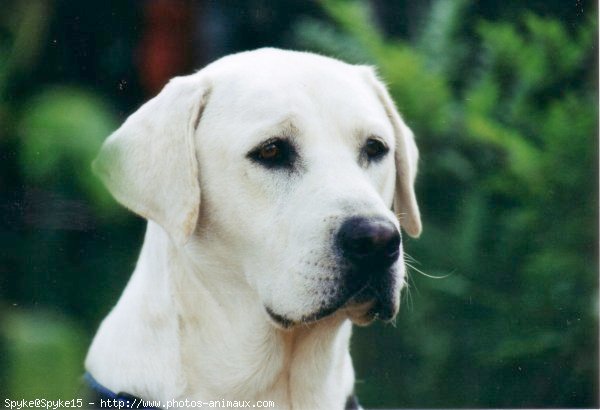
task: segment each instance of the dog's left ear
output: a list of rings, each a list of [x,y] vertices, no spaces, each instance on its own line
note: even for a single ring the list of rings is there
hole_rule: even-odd
[[[117,201],[134,212],[161,225],[176,243],[183,245],[195,230],[199,212],[200,192],[194,135],[207,97],[207,89],[196,75],[172,79],[157,96],[147,102],[134,113],[106,140],[92,166],[94,171],[100,178]]]
[[[399,217],[400,224],[410,236],[417,237],[421,234],[422,228],[420,213],[414,189],[414,184],[417,172],[418,159],[419,155],[414,139],[413,133],[401,118],[386,88],[378,78],[373,67],[362,66],[361,69],[368,82],[372,86],[385,109],[387,115],[390,120],[394,130],[396,142],[396,184],[394,200],[394,208]]]

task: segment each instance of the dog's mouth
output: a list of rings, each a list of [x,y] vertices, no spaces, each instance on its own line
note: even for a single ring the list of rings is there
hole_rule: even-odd
[[[395,291],[393,286],[377,286],[368,282],[348,297],[340,298],[310,314],[303,316],[299,319],[294,320],[277,313],[272,309],[266,306],[266,311],[273,322],[278,326],[284,329],[288,329],[300,325],[307,325],[319,321],[336,314],[340,314],[348,318],[355,324],[361,326],[365,326],[378,319],[387,322],[393,320],[398,310],[398,305],[394,296]]]
[[[380,320],[387,322],[393,320],[397,313],[398,307],[392,288],[381,289],[371,284],[368,284],[347,301],[341,309],[354,324],[362,326],[366,326],[376,320]]]
[[[296,326],[301,325],[307,325],[321,320],[332,315],[338,311],[341,306],[332,306],[328,307],[322,308],[315,312],[308,315],[303,316],[299,319],[296,320],[290,319],[285,316],[278,314],[268,307],[266,307],[266,311],[273,322],[283,329],[290,329]]]

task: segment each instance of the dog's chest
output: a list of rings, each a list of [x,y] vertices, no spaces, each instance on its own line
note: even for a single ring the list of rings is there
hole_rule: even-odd
[[[223,328],[210,330],[204,327],[195,327],[187,329],[182,355],[191,359],[183,361],[185,376],[188,388],[185,395],[200,400],[217,400],[224,398],[255,401],[272,400],[277,408],[297,408],[326,409],[341,408],[352,388],[353,376],[352,366],[346,349],[323,349],[323,344],[313,337],[303,337],[293,338],[276,330],[257,323],[253,333],[245,329],[230,329],[228,336],[219,341],[212,339],[211,334],[223,336]],[[236,337],[237,330],[246,337]]]

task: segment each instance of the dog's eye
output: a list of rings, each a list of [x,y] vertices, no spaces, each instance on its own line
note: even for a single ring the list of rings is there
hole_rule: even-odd
[[[369,160],[377,160],[383,157],[389,150],[389,149],[384,142],[377,138],[369,138],[366,143],[364,147],[364,152]]]
[[[296,154],[292,145],[286,140],[278,138],[274,138],[264,142],[248,154],[248,157],[254,161],[268,168],[282,168],[291,167]]]
[[[276,159],[281,156],[282,149],[275,143],[270,143],[260,148],[258,155],[259,158],[264,161],[264,160],[271,161]]]

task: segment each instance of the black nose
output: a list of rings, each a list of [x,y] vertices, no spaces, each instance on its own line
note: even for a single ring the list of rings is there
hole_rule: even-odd
[[[365,266],[390,267],[398,258],[400,251],[401,236],[398,230],[393,223],[383,218],[352,217],[343,222],[337,234],[337,242],[343,256],[349,261],[357,265]]]

